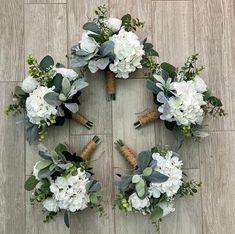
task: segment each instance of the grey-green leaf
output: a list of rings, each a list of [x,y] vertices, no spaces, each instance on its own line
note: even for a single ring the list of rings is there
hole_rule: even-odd
[[[106,57],[108,55],[113,52],[114,48],[114,42],[112,41],[107,41],[103,43],[102,43],[100,47],[100,52],[102,56],[102,57]]]
[[[169,177],[159,172],[155,171],[154,170],[150,176],[146,176],[144,179],[147,181],[157,183],[162,183],[168,180]]]
[[[50,92],[44,95],[44,100],[50,105],[55,107],[61,105],[61,101],[59,99],[59,94],[54,92]]]
[[[43,71],[48,71],[53,65],[54,67],[54,61],[52,57],[48,55],[44,57],[41,61],[39,65],[41,69],[45,70]]]
[[[38,125],[34,125],[30,126],[29,128],[27,128],[26,132],[26,136],[28,143],[29,141],[30,146],[38,137],[39,130]]]
[[[89,31],[96,33],[100,33],[100,30],[97,24],[93,22],[88,22],[83,25],[83,29]]]
[[[146,167],[148,167],[152,158],[152,153],[149,151],[144,151],[142,152],[138,155],[137,163],[138,167],[142,172]]]
[[[68,78],[64,77],[62,81],[62,89],[63,93],[67,96],[69,94],[71,87],[71,86],[70,82]]]
[[[139,175],[134,175],[132,178],[132,183],[137,183],[141,180],[141,176]]]
[[[153,170],[151,167],[148,167],[143,170],[143,175],[146,176],[150,176],[152,174]]]
[[[141,198],[145,195],[145,181],[142,179],[140,179],[140,180],[136,185],[135,187],[137,195]]]
[[[66,209],[64,215],[64,222],[68,229],[70,226],[69,217],[69,213]]]
[[[76,103],[65,103],[65,105],[64,103],[65,107],[73,113],[74,113],[78,112],[79,108],[78,104]]]
[[[41,161],[37,163],[36,168],[37,170],[41,170],[47,167],[52,164],[52,161],[50,160],[41,160]]]

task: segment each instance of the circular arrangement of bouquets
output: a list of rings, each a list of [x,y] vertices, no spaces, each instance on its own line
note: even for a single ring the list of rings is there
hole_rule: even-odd
[[[118,194],[116,195],[115,206],[119,208],[121,211],[128,212],[137,212],[147,216],[151,219],[152,223],[158,227],[162,218],[175,211],[174,204],[178,198],[189,195],[194,195],[197,191],[201,184],[201,183],[193,180],[189,181],[185,180],[186,175],[182,170],[182,166],[183,164],[177,153],[170,150],[168,146],[161,147],[159,146],[153,148],[149,151],[144,151],[136,155],[122,140],[116,141],[116,147],[123,157],[128,161],[132,168],[130,175],[124,175],[116,174],[121,178],[114,183],[118,189]]]
[[[100,182],[94,179],[93,178],[92,168],[88,167],[90,157],[100,140],[96,135],[81,151],[79,154],[69,152],[67,145],[61,144],[57,145],[54,150],[49,150],[41,144],[38,147],[41,160],[36,163],[33,169],[32,175],[27,180],[25,183],[25,189],[28,191],[32,191],[31,200],[31,205],[42,204],[43,210],[46,215],[44,222],[48,222],[53,219],[59,212],[64,212],[64,221],[67,227],[69,227],[69,213],[80,212],[88,207],[95,208],[102,214],[105,212],[102,206],[102,194]]]
[[[83,33],[82,38],[77,45],[75,45],[71,48],[72,60],[72,67],[77,68],[81,68],[83,74],[88,69],[91,73],[95,73],[99,70],[105,70],[106,81],[107,99],[110,100],[115,100],[116,96],[116,78],[120,78],[127,79],[131,73],[143,67],[149,67],[149,60],[154,56],[158,56],[158,53],[153,49],[153,45],[151,43],[147,43],[147,39],[145,39],[141,42],[135,32],[139,28],[143,28],[145,24],[137,18],[132,18],[130,14],[124,15],[121,19],[115,18],[108,18],[108,12],[105,6],[99,6],[95,12],[96,17],[83,25],[83,29],[87,31]]]
[[[223,105],[220,99],[212,95],[205,82],[199,75],[204,70],[204,66],[197,67],[196,64],[198,57],[198,53],[189,57],[185,63],[181,68],[177,68],[168,63],[155,64],[151,72],[147,81],[147,88],[153,92],[154,102],[157,106],[155,108],[147,110],[147,111],[138,117],[138,121],[134,123],[134,127],[138,128],[156,120],[159,118],[164,121],[166,127],[170,130],[175,130],[184,138],[188,138],[193,137],[198,139],[208,136],[207,132],[202,129],[204,128],[203,121],[206,115],[217,116],[223,116],[226,114],[223,108]]]
[[[62,64],[55,64],[53,58],[49,56],[43,58],[39,64],[31,55],[26,59],[29,66],[28,72],[29,76],[24,79],[22,85],[16,87],[13,96],[14,103],[7,108],[6,113],[21,114],[24,110],[26,113],[26,118],[20,122],[25,122],[27,129],[27,140],[31,145],[36,139],[43,140],[48,130],[52,126],[63,126],[66,119],[72,119],[90,129],[93,125],[93,123],[87,119],[78,112],[80,104],[79,99],[82,89],[89,85],[86,83],[75,70],[65,68]]]

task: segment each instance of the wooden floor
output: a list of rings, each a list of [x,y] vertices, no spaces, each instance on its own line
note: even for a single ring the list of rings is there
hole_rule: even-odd
[[[163,0],[159,1],[143,0],[0,0],[0,107],[1,111],[0,122],[0,234],[7,234],[113,234],[153,234],[155,230],[146,217],[139,215],[126,215],[112,209],[112,202],[114,198],[114,190],[112,183],[119,168],[127,168],[127,165],[114,148],[113,142],[118,139],[122,139],[138,152],[148,149],[156,144],[170,144],[174,141],[170,133],[158,122],[140,130],[134,130],[132,123],[136,120],[136,114],[153,105],[151,93],[146,90],[142,72],[135,75],[131,79],[118,81],[117,102],[106,102],[103,73],[87,77],[91,85],[83,93],[81,111],[95,123],[95,127],[90,131],[72,122],[63,127],[51,132],[44,144],[53,146],[59,142],[67,142],[77,151],[96,133],[103,140],[93,158],[98,160],[93,163],[96,174],[106,188],[106,199],[107,217],[99,219],[97,214],[88,210],[78,215],[72,215],[70,231],[64,226],[62,217],[58,217],[55,223],[43,224],[40,207],[32,208],[29,203],[29,194],[25,192],[23,186],[25,179],[31,172],[32,166],[38,158],[35,145],[31,147],[25,143],[23,126],[14,124],[17,119],[4,116],[3,109],[11,102],[11,94],[15,85],[25,78],[25,55],[30,53],[40,58],[47,54],[52,55],[56,60],[66,64],[67,62],[65,55],[69,52],[70,47],[79,41],[82,31],[81,26],[93,12],[97,5],[104,3],[108,5],[112,16],[120,16],[128,12],[146,21],[146,26],[140,36],[147,35],[161,55],[160,61],[166,60],[180,66],[186,57],[194,52],[200,52],[201,62],[207,67],[204,77],[215,94],[221,97],[229,114],[226,118],[212,121],[209,128],[211,136],[201,143],[188,142],[181,150],[185,170],[189,177],[201,180],[203,184],[201,192],[193,198],[186,198],[178,202],[176,212],[165,219],[160,228],[160,234],[235,234],[235,117],[235,76],[235,0],[197,0],[173,1]]]

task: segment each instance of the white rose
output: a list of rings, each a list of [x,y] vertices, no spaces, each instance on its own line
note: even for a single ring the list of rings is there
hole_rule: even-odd
[[[87,32],[86,32],[82,34],[82,40],[80,42],[80,48],[86,52],[90,54],[95,52],[96,50],[99,46],[99,45],[95,40],[94,38],[88,36]]]
[[[25,78],[23,82],[21,87],[24,92],[29,93],[30,93],[36,89],[39,84],[37,81],[37,80],[30,76],[29,76]]]
[[[105,21],[105,25],[109,28],[114,32],[116,32],[120,30],[122,23],[122,21],[120,19],[116,18],[109,18],[109,19]]]
[[[194,82],[195,88],[198,92],[203,93],[207,91],[207,87],[205,83],[202,78],[201,78],[197,75],[196,75],[193,81]]]
[[[55,200],[52,198],[46,198],[48,199],[44,200],[43,205],[45,209],[51,212],[58,212],[59,210],[59,208],[57,204],[56,200]]]
[[[150,206],[150,202],[148,198],[148,197],[143,198],[145,199],[140,199],[136,193],[134,193],[131,195],[130,196],[128,200],[128,202],[134,209],[139,210],[141,210],[142,209]]]
[[[61,68],[53,68],[53,70],[60,74],[64,77],[68,78],[70,81],[75,80],[78,76],[77,71],[76,73],[73,69]]]
[[[168,202],[162,202],[161,204],[160,202],[158,206],[163,210],[163,214],[162,217],[164,217],[171,213],[175,211],[175,210],[174,206],[173,208],[174,204],[173,202],[166,203]]]

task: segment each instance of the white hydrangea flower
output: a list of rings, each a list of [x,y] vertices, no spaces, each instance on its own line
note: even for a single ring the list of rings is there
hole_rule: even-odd
[[[85,171],[81,171],[80,167],[76,170],[78,174],[76,176],[70,175],[65,178],[63,177],[57,177],[55,181],[51,183],[50,189],[53,194],[53,197],[56,201],[60,209],[65,209],[70,211],[73,212],[80,210],[82,210],[86,208],[89,201],[89,197],[86,190],[86,186],[89,181]]]
[[[201,124],[203,120],[204,114],[202,107],[206,103],[203,99],[203,95],[196,91],[195,86],[193,81],[184,81],[180,82],[171,82],[171,89],[175,94],[175,96],[170,97],[169,100],[164,103],[158,109],[160,113],[162,113],[160,117],[162,120],[166,120],[170,122],[175,121],[180,125]]]
[[[112,17],[108,18],[108,19],[104,21],[106,27],[107,27],[113,31],[114,32],[116,32],[120,30],[122,24],[122,20],[121,20],[117,18],[113,18]]]
[[[46,198],[48,199],[44,200],[43,205],[44,208],[50,212],[58,212],[59,210],[58,204],[57,203],[55,199],[51,198]]]
[[[86,52],[90,54],[95,52],[99,46],[99,45],[95,40],[94,38],[88,36],[88,32],[84,32],[82,35],[82,40],[78,43],[80,43],[80,48]]]
[[[112,72],[116,73],[116,77],[121,78],[125,78],[125,79],[129,77],[129,73],[133,72],[138,68],[142,68],[141,61],[144,54],[143,45],[141,45],[139,40],[136,34],[132,32],[128,32],[123,29],[121,29],[118,34],[112,36],[109,40],[113,41],[114,43],[114,50],[115,58],[114,63],[110,64],[109,68]]]
[[[164,217],[175,211],[174,204],[173,202],[162,202],[157,205],[163,210],[163,213],[162,217]]]
[[[161,194],[166,193],[167,197],[171,197],[176,194],[182,184],[182,161],[180,161],[178,157],[174,156],[172,151],[170,151],[166,154],[165,158],[158,153],[154,153],[152,154],[152,158],[157,161],[157,166],[153,169],[169,177],[168,180],[162,183],[151,183],[149,189],[149,197],[153,196],[155,198],[159,198]]]
[[[33,92],[38,86],[39,84],[37,80],[30,76],[29,76],[24,79],[21,87],[24,92],[29,93]]]
[[[78,76],[78,73],[76,72],[72,69],[62,68],[58,68],[54,67],[53,70],[57,73],[61,74],[62,76],[67,78],[71,81],[75,80]]]
[[[48,88],[43,86],[40,86],[32,92],[26,100],[26,107],[27,115],[29,119],[30,122],[34,124],[40,125],[41,121],[47,122],[48,125],[50,125],[50,123],[49,119],[51,115],[55,115],[58,113],[57,112],[56,108],[48,104],[44,99],[45,94],[49,93],[47,92],[52,92],[53,90],[52,88]]]
[[[202,78],[197,75],[196,75],[194,79],[193,80],[195,87],[195,88],[198,92],[203,93],[207,91],[207,86]]]
[[[132,207],[137,210],[141,210],[142,209],[150,206],[150,202],[148,197],[143,198],[145,199],[140,199],[136,193],[133,193],[133,194],[129,196],[128,201],[128,202],[131,206]]]

